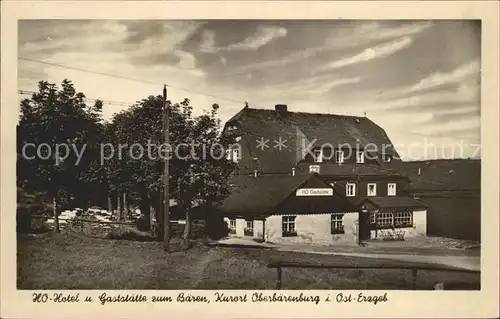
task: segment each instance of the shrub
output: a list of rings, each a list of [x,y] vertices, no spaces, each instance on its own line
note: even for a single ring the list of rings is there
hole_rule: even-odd
[[[46,231],[45,218],[48,214],[47,206],[42,203],[36,203],[34,204],[18,204],[16,212],[16,229],[18,233],[30,233]]]
[[[132,230],[115,229],[108,232],[109,233],[105,237],[109,239],[124,240],[139,241],[147,242],[156,240],[156,238],[147,233],[143,233]]]
[[[207,214],[205,221],[205,233],[210,239],[215,240],[221,239],[227,237],[229,234],[229,228],[222,215],[218,213],[214,212]]]
[[[143,231],[150,231],[150,228],[149,223],[146,217],[147,216],[141,215],[136,221],[136,225],[138,230]]]
[[[20,233],[27,233],[31,232],[31,225],[32,217],[27,206],[22,206],[18,205],[17,210],[17,217],[16,215],[17,223],[17,232]]]
[[[405,239],[405,231],[403,230],[399,230],[395,229],[391,231],[381,231],[380,234],[382,238],[382,240],[387,241],[404,241]]]

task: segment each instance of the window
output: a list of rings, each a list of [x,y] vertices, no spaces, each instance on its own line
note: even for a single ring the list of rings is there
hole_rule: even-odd
[[[374,183],[368,183],[367,186],[367,196],[376,196],[376,184]]]
[[[232,234],[236,233],[236,221],[237,220],[231,219],[229,221],[229,232]]]
[[[310,165],[309,168],[309,172],[312,173],[320,173],[320,166],[318,165]]]
[[[356,159],[357,163],[364,163],[364,152],[360,151],[359,150],[356,154]]]
[[[285,237],[297,236],[295,225],[296,216],[283,216],[282,219],[282,236]]]
[[[413,227],[413,213],[410,211],[404,211],[402,212],[395,212],[397,213],[387,212],[377,213],[376,218],[375,217],[375,212],[370,212],[370,223],[376,223],[378,228],[384,229],[387,228],[394,228]]]
[[[252,236],[253,234],[253,230],[254,226],[253,221],[246,221],[246,226],[244,230],[244,235],[247,236]]]
[[[394,218],[394,223],[395,227],[411,226],[413,224],[412,219],[412,212],[407,211],[405,212],[399,212],[395,213]]]
[[[396,183],[388,183],[388,187],[387,194],[389,196],[396,196]]]
[[[392,226],[393,224],[393,214],[389,212],[382,212],[377,214],[377,225],[380,226]]]
[[[339,163],[343,163],[344,159],[344,155],[343,151],[336,151],[336,162]]]
[[[232,158],[233,162],[238,162],[240,158],[240,150],[236,148],[232,150]]]
[[[314,156],[314,162],[321,163],[322,161],[323,154],[322,150],[314,150],[313,154]]]
[[[356,184],[352,183],[347,183],[346,186],[346,196],[355,196],[355,189]]]
[[[239,161],[240,157],[240,149],[236,148],[232,149],[229,149],[225,150],[225,156],[227,160],[232,161],[236,163]]]
[[[343,215],[343,214],[338,213],[336,214],[332,214],[331,217],[331,234],[344,234]]]

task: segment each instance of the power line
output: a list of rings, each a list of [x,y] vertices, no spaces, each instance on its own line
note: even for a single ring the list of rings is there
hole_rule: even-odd
[[[92,102],[100,101],[104,104],[110,105],[121,106],[127,107],[130,106],[137,104],[137,102],[132,103],[130,102],[125,102],[106,100],[85,97],[84,100]],[[17,90],[18,94],[23,95],[31,95],[39,93],[39,92],[32,91],[26,90],[19,90],[21,89]]]
[[[18,57],[18,59],[26,61],[48,65],[56,67],[68,69],[94,74],[116,78],[137,82],[142,83],[156,85],[165,85],[165,83],[154,82],[141,79],[123,76],[118,75],[114,74],[101,72],[80,68],[65,65],[43,61],[38,60],[29,58],[22,57]],[[201,92],[172,85],[166,84],[168,88],[169,87],[181,91],[189,92],[189,93],[207,96],[222,100],[240,104],[244,104],[244,101],[239,101],[234,99],[228,98],[218,95]]]
[[[94,74],[116,78],[137,82],[142,83],[156,85],[165,85],[165,84],[163,83],[148,81],[141,79],[123,76],[80,68],[65,65],[43,61],[24,57],[18,57],[18,59],[26,61],[48,65],[56,67],[68,69]],[[166,83],[167,87],[186,92],[194,94],[206,96],[238,104],[246,103],[246,101],[241,101],[230,98],[225,97],[218,95],[206,93],[167,84]],[[391,129],[394,131],[407,134],[416,136],[429,137],[442,138],[440,139],[451,138],[456,138],[464,140],[476,140],[475,138],[469,137],[468,138],[456,136],[436,134],[428,134],[409,131],[400,130],[396,129]],[[126,102],[107,101],[107,103],[105,104],[125,106]],[[257,105],[251,105],[255,107],[263,108]],[[104,100],[102,100],[104,104]]]

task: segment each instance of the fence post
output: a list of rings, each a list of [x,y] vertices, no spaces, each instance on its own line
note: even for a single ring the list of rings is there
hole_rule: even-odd
[[[412,289],[415,290],[416,290],[417,273],[417,269],[413,268],[412,271]]]
[[[281,289],[281,286],[282,274],[280,265],[278,265],[277,268],[277,275],[276,288],[277,290]]]

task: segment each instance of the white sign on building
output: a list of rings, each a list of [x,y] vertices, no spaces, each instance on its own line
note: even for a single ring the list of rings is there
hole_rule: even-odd
[[[333,189],[327,188],[304,188],[302,189],[297,189],[296,194],[296,196],[333,196]]]

